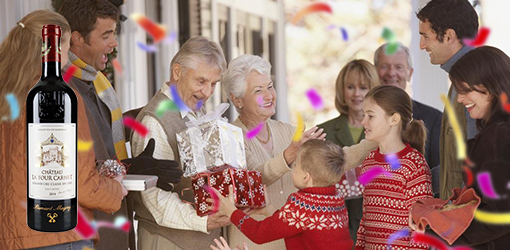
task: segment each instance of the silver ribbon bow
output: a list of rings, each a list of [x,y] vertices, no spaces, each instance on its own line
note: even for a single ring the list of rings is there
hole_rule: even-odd
[[[185,123],[188,128],[195,127],[213,120],[215,120],[219,119],[227,122],[227,119],[221,116],[229,107],[230,105],[227,103],[221,103],[212,111],[206,112],[208,113],[204,115],[199,117],[195,120],[189,121]]]

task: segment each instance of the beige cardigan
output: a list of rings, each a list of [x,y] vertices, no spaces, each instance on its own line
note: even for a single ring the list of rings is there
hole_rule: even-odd
[[[276,208],[281,208],[285,203],[290,194],[297,191],[293,184],[289,166],[288,167],[283,156],[283,151],[290,145],[295,129],[289,124],[269,119],[267,122],[272,135],[273,147],[272,155],[269,155],[258,140],[255,139],[249,140],[244,136],[246,153],[247,167],[251,170],[256,170],[262,173],[263,183],[267,185],[267,191],[269,198],[269,203]],[[257,245],[251,241],[238,230],[235,226],[232,225],[227,227],[227,236],[230,247],[242,246],[244,241],[247,243],[250,250],[276,250],[285,249],[285,245],[283,239],[261,245]],[[363,139],[359,144],[343,148],[346,155],[346,170],[360,165],[368,153],[376,148],[377,144]],[[232,123],[242,129],[245,135],[248,130],[240,121],[239,118]],[[253,216],[258,220],[264,220],[263,216]]]

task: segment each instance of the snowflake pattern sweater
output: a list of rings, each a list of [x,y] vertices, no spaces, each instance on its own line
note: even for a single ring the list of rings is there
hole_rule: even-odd
[[[424,245],[419,245],[412,242],[411,237],[404,237],[393,241],[391,245],[388,245],[388,241],[391,235],[396,232],[403,229],[411,230],[409,226],[409,207],[418,200],[433,197],[431,182],[431,173],[424,157],[420,152],[406,144],[405,148],[396,154],[400,165],[398,169],[392,170],[391,165],[386,162],[385,156],[379,152],[379,148],[368,155],[362,165],[361,175],[375,167],[381,167],[390,173],[390,175],[379,175],[366,185],[363,196],[363,216],[361,220],[357,235],[356,250],[363,249],[390,249],[394,250],[415,249],[429,249]]]
[[[287,249],[297,250],[344,249],[351,249],[353,244],[348,231],[348,219],[343,197],[337,194],[335,186],[319,187],[306,188],[290,195],[285,205],[271,216],[261,221],[257,221],[253,219],[240,210],[236,210],[231,217],[232,223],[238,227],[249,239],[258,244],[261,244],[283,238]]]

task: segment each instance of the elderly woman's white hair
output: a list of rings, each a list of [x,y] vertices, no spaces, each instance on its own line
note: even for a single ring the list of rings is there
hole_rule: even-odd
[[[172,60],[170,64],[170,76],[172,79],[172,70],[173,66],[177,63],[181,65],[183,71],[190,68],[195,70],[198,66],[198,59],[202,60],[215,66],[221,70],[221,73],[225,71],[227,65],[222,48],[216,43],[204,37],[198,36],[188,39],[183,45],[176,54]]]
[[[258,56],[252,55],[241,55],[231,61],[227,69],[222,76],[221,81],[223,91],[227,98],[232,101],[230,96],[232,95],[238,98],[242,98],[246,92],[247,84],[247,78],[249,73],[255,71],[261,74],[270,76],[271,66],[269,62]],[[239,111],[238,107],[235,108]]]

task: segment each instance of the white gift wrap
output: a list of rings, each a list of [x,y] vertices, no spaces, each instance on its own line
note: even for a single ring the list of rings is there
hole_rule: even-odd
[[[182,132],[176,134],[181,164],[182,164],[184,172],[183,177],[190,177],[199,173],[206,172],[212,167],[228,164],[234,167],[247,169],[242,129],[227,122],[220,118],[212,120],[210,115],[208,118],[199,118],[199,121],[187,124],[192,126]]]

